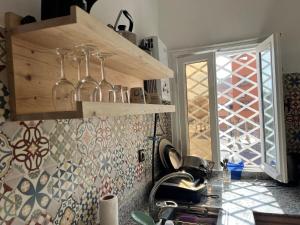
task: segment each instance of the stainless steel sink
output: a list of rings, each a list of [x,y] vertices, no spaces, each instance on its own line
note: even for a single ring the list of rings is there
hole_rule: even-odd
[[[176,225],[216,225],[221,224],[221,220],[224,213],[222,209],[216,208],[207,207],[189,206],[177,206],[179,207],[171,208],[162,208],[159,213],[159,218],[163,219],[162,220],[162,225],[165,223],[163,222],[168,220],[171,221]]]

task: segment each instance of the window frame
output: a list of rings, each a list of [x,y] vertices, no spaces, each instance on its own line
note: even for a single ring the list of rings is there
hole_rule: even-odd
[[[260,120],[264,122],[263,113],[262,88],[261,74],[260,53],[270,47],[271,52],[272,68],[273,98],[274,111],[275,123],[276,151],[277,155],[276,168],[273,167],[266,163],[265,162],[265,150],[264,145],[265,135],[263,127],[261,127],[261,131],[262,147],[261,145],[262,153],[262,161],[261,166],[263,171],[273,178],[281,182],[286,183],[288,182],[287,156],[286,145],[286,138],[285,121],[284,110],[283,77],[283,72],[281,59],[281,55],[280,40],[281,34],[277,33],[273,34],[259,44],[256,49],[257,55],[258,80],[260,86],[259,90],[260,100]]]
[[[176,108],[176,115],[178,119],[176,121],[177,131],[177,137],[181,137],[177,144],[182,151],[183,155],[189,155],[189,134],[188,113],[187,94],[186,65],[189,64],[203,61],[207,61],[208,65],[208,76],[209,90],[216,90],[215,61],[215,55],[214,51],[209,53],[198,54],[187,56],[185,56],[178,59],[178,72],[180,72],[176,74],[176,83],[177,97],[178,101],[175,102]],[[217,163],[220,159],[220,155],[217,150],[219,145],[218,134],[218,127],[217,106],[217,96],[209,94],[210,125],[211,146],[212,150],[212,160]]]

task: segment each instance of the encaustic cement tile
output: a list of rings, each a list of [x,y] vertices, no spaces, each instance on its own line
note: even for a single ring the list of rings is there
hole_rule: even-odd
[[[76,125],[75,120],[57,120],[56,124],[50,133],[50,139],[49,137],[50,145],[50,154],[53,159],[58,163],[62,163],[67,160],[67,161],[71,160],[76,163],[80,163],[79,162],[81,158],[80,155],[77,150],[76,133],[77,123]]]
[[[99,204],[99,196],[95,187],[91,187],[84,193],[81,199],[80,206],[80,222],[86,225],[93,225],[98,218],[97,219],[97,215]]]
[[[79,205],[77,201],[76,201],[71,197],[69,197],[69,198],[63,201],[54,219],[54,224],[57,225],[76,225],[78,224],[79,216],[78,211],[79,213]]]
[[[71,162],[66,162],[62,164],[61,164],[57,170],[53,175],[52,177],[53,183],[53,197],[59,200],[64,200],[69,198],[72,194],[79,184],[79,175],[80,171],[79,166]]]
[[[37,218],[33,219],[28,223],[25,225],[53,225],[53,223],[51,215],[42,213],[43,214],[40,214]]]
[[[7,173],[11,166],[11,164],[13,157],[12,147],[10,146],[10,142],[6,135],[2,132],[0,132],[0,180],[2,180]]]
[[[21,179],[17,187],[15,195],[16,197],[16,202],[17,216],[23,221],[28,222],[30,219],[35,218],[43,212],[46,211],[51,201],[52,195],[51,197],[52,183],[53,182],[49,182],[51,177],[46,171],[38,171],[27,175]]]
[[[4,183],[0,182],[0,225],[2,220],[3,224],[9,224],[13,221],[15,216],[16,216],[16,210],[15,197],[15,193],[13,189],[11,187]]]
[[[96,126],[88,119],[84,119],[86,120],[81,120],[81,122],[78,126],[76,135],[77,143],[77,147],[80,152],[84,155],[88,155],[90,152],[91,149],[92,151],[95,147],[97,138],[96,137]]]
[[[26,173],[30,173],[38,170],[42,168],[43,161],[49,156],[49,142],[48,137],[43,131],[40,127],[42,121],[32,121],[27,123],[21,121],[22,128],[19,132],[19,136],[13,141],[11,145],[13,148],[13,164],[23,172]]]

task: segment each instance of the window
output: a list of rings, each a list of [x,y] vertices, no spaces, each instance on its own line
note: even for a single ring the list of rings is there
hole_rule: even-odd
[[[282,90],[281,83],[282,77],[280,61],[280,52],[278,46],[279,35],[273,35],[261,43],[245,47],[238,45],[238,50],[226,49],[216,49],[204,54],[199,53],[188,56],[179,57],[177,61],[178,69],[177,80],[177,98],[176,131],[177,143],[186,155],[194,155],[217,162],[221,159],[236,152],[244,162],[247,169],[262,169],[272,177],[283,182],[287,182],[284,123],[283,117]]]

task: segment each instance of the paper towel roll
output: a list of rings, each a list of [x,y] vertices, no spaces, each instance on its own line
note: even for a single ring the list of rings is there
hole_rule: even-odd
[[[118,200],[117,196],[113,195],[106,195],[100,199],[99,210],[100,225],[119,225],[118,219]]]

